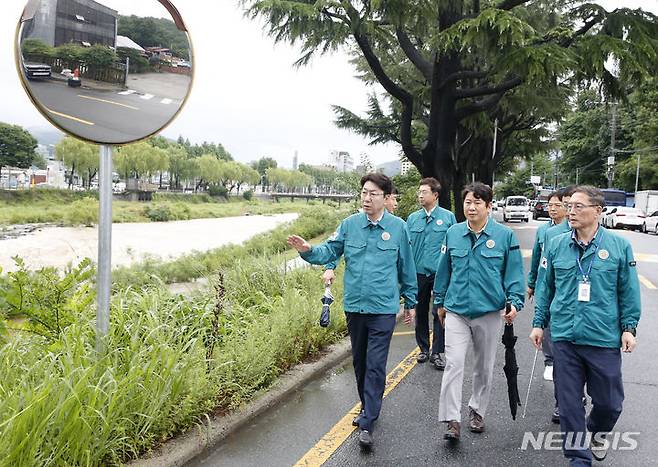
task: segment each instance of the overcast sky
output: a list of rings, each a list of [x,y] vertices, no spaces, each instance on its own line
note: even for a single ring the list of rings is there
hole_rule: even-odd
[[[350,132],[337,129],[333,124],[332,104],[344,106],[361,114],[367,107],[367,88],[353,76],[354,72],[343,53],[315,58],[311,65],[297,69],[291,65],[299,56],[299,50],[283,43],[276,45],[263,33],[262,24],[244,18],[236,0],[173,0],[191,32],[195,56],[195,81],[191,96],[182,112],[162,134],[172,138],[182,135],[194,142],[208,141],[222,143],[237,160],[247,162],[263,156],[275,157],[282,166],[291,167],[294,152],[298,150],[300,162],[317,164],[325,162],[331,149],[350,151],[358,164],[359,153],[368,153],[375,164],[398,159],[399,148],[394,145],[369,146],[366,140]],[[30,127],[50,127],[49,123],[34,109],[22,88],[14,64],[13,51],[8,45],[13,43],[16,23],[26,2],[21,0],[1,0],[0,5],[0,85],[3,95],[0,111],[0,121]],[[103,0],[102,3],[124,14],[148,15],[164,17],[168,14],[156,0]],[[598,0],[607,9],[624,6],[649,10],[658,13],[658,0]]]

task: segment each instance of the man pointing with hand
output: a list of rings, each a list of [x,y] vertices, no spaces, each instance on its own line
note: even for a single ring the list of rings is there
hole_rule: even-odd
[[[344,306],[352,347],[353,363],[362,410],[353,423],[360,427],[359,442],[362,447],[369,448],[373,443],[372,435],[374,424],[380,413],[386,378],[386,365],[390,343],[400,303],[400,295],[404,300],[404,318],[406,324],[412,324],[415,310],[417,290],[415,265],[406,223],[385,210],[385,200],[391,196],[392,182],[386,175],[371,172],[361,179],[361,197],[363,212],[355,214],[344,220],[331,238],[323,244],[313,247],[301,237],[293,235],[288,238],[288,244],[299,252],[301,257],[309,263],[323,265],[344,255],[346,264],[344,280]]]

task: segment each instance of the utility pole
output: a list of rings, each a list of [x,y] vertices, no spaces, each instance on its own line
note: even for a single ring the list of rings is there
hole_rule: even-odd
[[[638,189],[639,182],[640,162],[640,154],[638,151],[637,156],[637,166],[636,170],[635,187],[635,193],[637,193]]]
[[[608,158],[608,167],[607,171],[608,183],[608,188],[613,188],[614,176],[615,152],[616,129],[617,109],[616,104],[613,104],[612,109],[611,134],[610,155]]]
[[[576,172],[575,176],[576,174],[575,184],[578,185],[579,179],[579,168],[576,168]]]

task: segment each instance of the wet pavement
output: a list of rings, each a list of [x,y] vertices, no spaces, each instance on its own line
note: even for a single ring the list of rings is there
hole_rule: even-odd
[[[385,398],[381,416],[375,428],[375,445],[371,452],[361,451],[354,431],[342,442],[326,442],[338,439],[335,432],[352,428],[342,420],[351,420],[350,411],[358,400],[351,363],[347,362],[307,385],[277,407],[256,419],[192,462],[187,466],[287,466],[295,464],[306,455],[304,465],[317,465],[336,466],[362,465],[387,466],[453,465],[458,466],[544,466],[567,465],[557,442],[551,450],[549,444],[536,451],[530,442],[523,447],[524,432],[536,440],[545,432],[559,432],[559,426],[550,422],[553,405],[553,382],[543,380],[543,360],[541,351],[538,356],[525,419],[522,406],[515,421],[510,416],[503,366],[503,344],[498,347],[494,386],[489,409],[485,417],[486,431],[481,434],[470,433],[464,425],[467,421],[467,404],[471,391],[472,361],[468,355],[463,389],[462,440],[456,447],[447,443],[442,438],[445,427],[437,422],[438,402],[442,373],[427,364],[412,364],[411,370]],[[637,449],[621,450],[629,445],[620,440],[617,450],[610,450],[606,461],[594,463],[603,466],[633,466],[658,465],[658,444],[653,438],[657,431],[654,424],[658,417],[658,360],[653,356],[652,330],[658,328],[658,289],[649,287],[658,285],[658,267],[654,261],[658,256],[656,237],[632,232],[618,232],[630,240],[636,252],[646,260],[638,262],[638,273],[648,281],[641,286],[643,313],[638,333],[638,347],[634,353],[623,357],[623,375],[626,397],[624,409],[615,429],[620,432],[634,432],[630,436],[637,441]],[[531,327],[532,303],[527,304],[515,322],[516,335],[520,337],[516,346],[519,363],[519,390],[524,403],[535,351],[527,338]],[[410,328],[399,323],[393,339],[388,364],[389,372],[415,349],[415,340]],[[532,221],[528,224],[508,224],[514,229],[524,251],[526,272],[529,264],[529,255],[538,222]],[[325,442],[316,445],[325,436]],[[412,355],[407,361],[415,362]]]

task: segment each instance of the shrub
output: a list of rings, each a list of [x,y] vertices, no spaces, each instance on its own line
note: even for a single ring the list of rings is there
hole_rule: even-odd
[[[144,211],[144,215],[149,219],[154,222],[164,222],[172,220],[172,212],[169,206],[162,204],[157,205],[150,205],[145,207]]]
[[[98,200],[91,198],[85,198],[72,202],[65,212],[65,220],[72,225],[79,225],[81,224],[89,227],[98,222],[99,210],[99,204]]]
[[[251,201],[253,197],[254,193],[252,190],[248,190],[244,192],[243,193],[243,198],[248,201]]]
[[[212,197],[228,199],[228,190],[224,186],[216,184],[211,184],[210,186],[209,184],[208,192]]]

